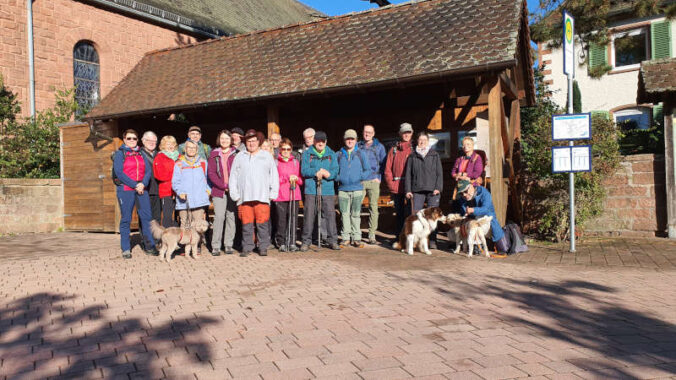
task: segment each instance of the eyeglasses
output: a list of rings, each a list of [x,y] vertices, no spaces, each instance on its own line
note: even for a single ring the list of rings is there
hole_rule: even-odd
[[[143,139],[144,142],[149,143],[157,143],[157,140]]]
[[[132,141],[136,141],[139,139],[136,137],[126,137],[125,140]]]
[[[280,148],[281,151],[290,151],[293,149],[289,148]]]

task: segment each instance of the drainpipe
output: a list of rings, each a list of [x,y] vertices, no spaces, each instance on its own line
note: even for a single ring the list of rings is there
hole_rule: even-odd
[[[32,6],[33,0],[27,0],[27,27],[28,47],[29,69],[29,97],[31,117],[34,118],[36,113],[35,106],[35,88],[34,65],[34,52],[33,29],[33,10]]]

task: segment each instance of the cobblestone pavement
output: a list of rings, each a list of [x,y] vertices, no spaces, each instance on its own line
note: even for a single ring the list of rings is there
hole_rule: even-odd
[[[431,256],[407,256],[385,248],[290,254],[271,252],[271,257],[202,256],[195,260],[179,256],[170,264],[145,255],[136,247],[132,261],[120,258],[117,235],[64,233],[0,238],[0,379],[27,379],[49,377],[77,378],[276,379],[330,378],[343,379],[494,379],[528,377],[556,379],[589,378],[676,378],[676,244],[663,239],[591,239],[580,244],[578,254],[565,253],[561,246],[534,245],[531,252],[503,259],[471,258],[437,251]]]

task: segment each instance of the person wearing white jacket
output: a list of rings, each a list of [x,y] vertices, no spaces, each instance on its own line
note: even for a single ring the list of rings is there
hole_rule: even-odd
[[[256,235],[258,239],[259,255],[267,256],[267,249],[270,244],[270,202],[278,197],[279,185],[277,168],[271,153],[259,149],[264,136],[252,129],[246,132],[244,138],[246,150],[239,153],[235,158],[232,165],[229,181],[230,197],[238,204],[238,212],[242,225],[242,251],[239,256],[246,257],[255,248],[254,237],[254,222],[256,226]]]

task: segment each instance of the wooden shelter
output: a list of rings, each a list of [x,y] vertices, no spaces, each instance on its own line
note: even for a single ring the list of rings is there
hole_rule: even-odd
[[[201,125],[204,141],[213,144],[219,130],[237,127],[279,132],[300,146],[302,130],[308,127],[326,131],[332,148],[341,147],[343,131],[349,128],[360,129],[366,122],[375,125],[377,137],[386,143],[396,140],[399,123],[410,122],[416,131],[427,130],[435,135],[445,169],[444,194],[446,201],[452,194],[450,172],[462,133],[483,126],[486,131],[485,148],[489,158],[490,186],[499,220],[505,223],[509,193],[516,194],[513,169],[520,136],[520,106],[533,105],[535,98],[526,1],[519,0],[425,0],[417,2],[389,6],[333,18],[199,43],[179,48],[148,53],[117,87],[112,90],[86,117],[91,126],[90,142],[63,148],[88,154],[94,141],[115,138],[104,150],[120,144],[118,137],[124,129],[153,130],[159,135],[172,134],[181,142],[191,124]],[[100,172],[109,177],[110,161],[107,157]],[[84,137],[70,138],[70,130],[63,128],[63,139],[73,141]],[[79,153],[66,153],[64,167],[68,167],[68,157]],[[113,187],[107,177],[104,185]],[[388,204],[385,191],[382,204]],[[66,218],[66,229],[73,228]],[[75,215],[75,209],[66,212]]]

